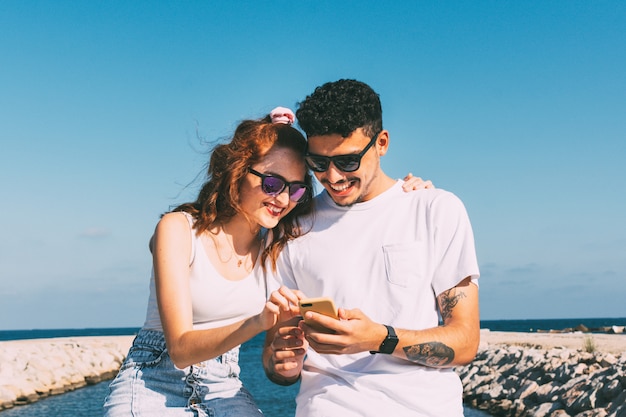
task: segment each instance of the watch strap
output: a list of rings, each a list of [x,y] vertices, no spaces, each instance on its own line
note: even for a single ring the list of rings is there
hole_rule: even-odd
[[[371,354],[379,353],[388,354],[392,354],[395,349],[397,345],[399,340],[396,333],[394,328],[388,325],[384,325],[387,330],[387,335],[379,347],[378,351],[370,351]]]

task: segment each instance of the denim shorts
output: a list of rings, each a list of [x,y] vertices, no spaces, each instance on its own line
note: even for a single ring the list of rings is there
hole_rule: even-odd
[[[263,416],[251,395],[243,386],[239,378],[238,347],[218,357],[182,369],[176,368],[169,356],[162,331],[140,330],[116,378],[110,383],[109,392],[104,404],[104,417],[150,416],[246,417],[251,416],[257,417]]]

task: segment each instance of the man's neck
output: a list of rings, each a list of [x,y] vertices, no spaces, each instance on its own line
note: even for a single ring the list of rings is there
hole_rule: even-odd
[[[362,201],[368,201],[373,199],[382,194],[388,190],[396,184],[396,180],[386,175],[384,172],[380,171],[380,176],[376,180],[367,194]]]

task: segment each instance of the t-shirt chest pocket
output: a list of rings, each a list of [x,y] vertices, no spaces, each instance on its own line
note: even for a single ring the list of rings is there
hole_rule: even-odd
[[[387,280],[392,284],[408,288],[413,288],[423,283],[422,280],[425,279],[427,272],[428,259],[424,244],[418,241],[405,243],[384,245],[383,250],[384,255]]]

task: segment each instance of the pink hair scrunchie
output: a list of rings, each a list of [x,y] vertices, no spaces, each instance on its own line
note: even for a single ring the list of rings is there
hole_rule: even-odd
[[[270,116],[273,123],[281,123],[291,125],[294,123],[295,118],[295,114],[289,108],[281,107],[276,107],[270,112]]]

